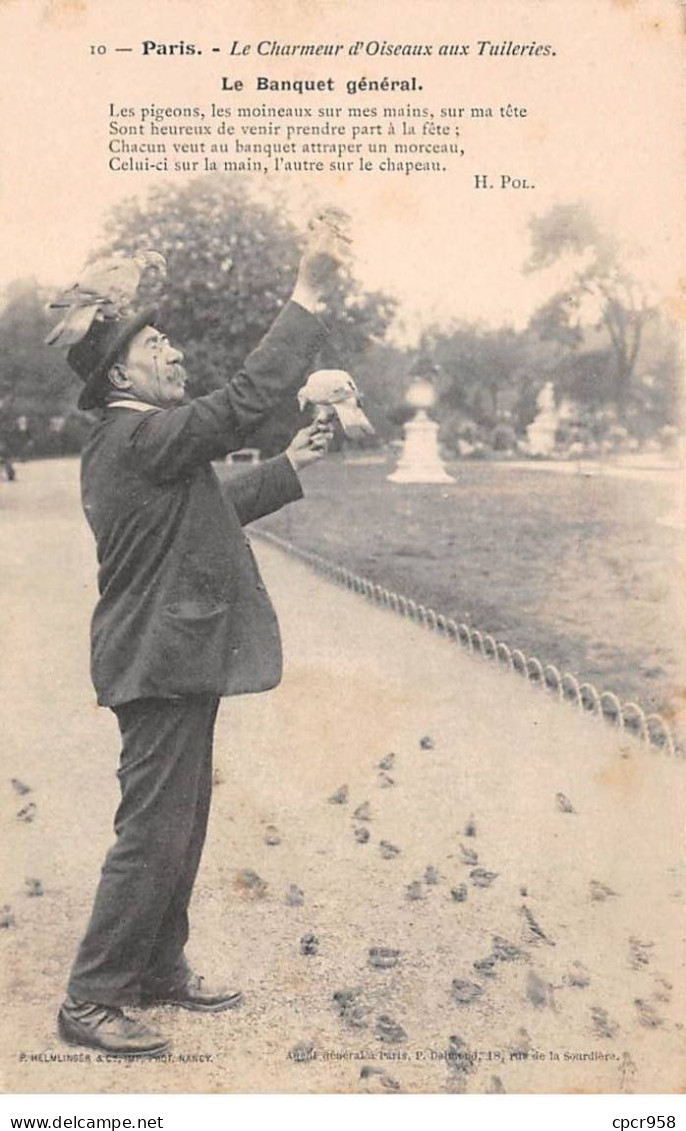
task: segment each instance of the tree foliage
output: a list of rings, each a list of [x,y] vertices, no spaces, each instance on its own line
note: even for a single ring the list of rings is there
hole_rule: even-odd
[[[209,176],[180,186],[168,185],[154,189],[145,201],[129,200],[116,207],[106,228],[106,251],[133,251],[147,246],[161,252],[168,261],[168,277],[162,282],[152,276],[141,284],[140,299],[160,302],[165,331],[185,352],[192,395],[214,389],[226,375],[236,371],[261,338],[287,300],[293,286],[304,240],[272,202],[256,198],[247,180]],[[342,277],[328,305],[327,319],[332,331],[318,365],[355,370],[371,343],[382,338],[394,312],[394,304],[385,294],[361,292],[349,275]],[[269,452],[284,446],[298,425],[297,403],[291,397],[249,441]]]
[[[431,357],[438,370],[439,412],[459,412],[482,425],[494,426],[502,412],[512,415],[520,428],[529,422],[530,403],[535,405],[535,395],[549,377],[553,350],[530,332],[519,332],[510,327],[495,329],[473,324],[459,323],[447,329],[430,328],[423,336],[422,352]],[[532,397],[526,396],[531,387]]]
[[[52,322],[45,309],[50,293],[31,279],[16,281],[6,289],[0,316],[0,443],[15,456],[34,454],[63,454],[79,450],[84,430],[74,407],[80,383],[69,369],[62,355],[44,344],[44,339]]]
[[[18,414],[43,413],[47,411],[52,414],[68,410],[73,404],[77,383],[59,352],[44,345],[44,339],[53,321],[46,312],[45,307],[50,295],[33,280],[21,280],[9,285],[5,295],[5,303],[0,313],[0,347],[3,355],[0,370],[0,394],[6,411],[12,410]]]
[[[531,254],[526,267],[527,271],[537,271],[567,261],[571,275],[569,286],[558,292],[535,313],[530,325],[541,337],[558,343],[567,349],[585,352],[589,328],[603,333],[607,364],[600,367],[604,396],[613,403],[620,418],[626,417],[645,328],[654,311],[641,284],[626,267],[621,247],[615,239],[601,231],[591,213],[581,204],[554,205],[546,214],[530,220]],[[593,369],[598,372],[598,343],[592,343],[591,349],[595,356]]]

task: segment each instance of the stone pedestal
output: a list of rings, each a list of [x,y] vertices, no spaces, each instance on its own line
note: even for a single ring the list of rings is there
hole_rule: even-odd
[[[448,474],[439,453],[437,436],[438,424],[428,418],[425,410],[420,409],[414,419],[405,424],[403,447],[398,464],[394,472],[388,476],[388,481],[396,483],[421,483],[450,484],[456,481]]]

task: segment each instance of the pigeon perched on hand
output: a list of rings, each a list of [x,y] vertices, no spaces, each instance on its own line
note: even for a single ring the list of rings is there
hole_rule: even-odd
[[[98,260],[85,269],[80,279],[72,286],[60,294],[48,305],[48,309],[66,310],[65,315],[46,337],[45,344],[67,348],[76,344],[84,338],[96,318],[113,319],[127,313],[132,304],[144,270],[148,267],[154,267],[163,277],[166,273],[166,261],[162,255],[152,250],[141,250],[130,256],[118,255]]]
[[[308,230],[313,233],[323,227],[330,229],[340,239],[348,245],[352,242],[349,232],[351,216],[344,210],[334,206],[327,206],[315,215],[308,224]]]
[[[374,435],[374,429],[360,407],[360,394],[352,377],[345,370],[323,369],[311,374],[306,383],[298,392],[298,400],[301,412],[308,403],[315,407],[315,420],[324,422],[330,420],[335,414],[338,418],[345,434],[351,440],[358,441],[365,435]]]

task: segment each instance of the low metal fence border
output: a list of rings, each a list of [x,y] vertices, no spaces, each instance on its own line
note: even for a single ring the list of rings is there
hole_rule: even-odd
[[[581,713],[591,715],[636,737],[645,745],[660,748],[671,755],[682,754],[666,720],[658,713],[647,713],[634,701],[623,702],[612,690],[599,691],[591,681],[580,682],[577,676],[568,671],[561,672],[555,665],[542,663],[536,656],[528,656],[523,652],[464,622],[457,622],[414,600],[378,584],[314,553],[300,548],[269,531],[259,529],[252,533],[305,563],[321,575],[377,605],[388,609],[463,647],[486,662],[494,662],[521,676],[529,683],[557,696],[560,701],[569,703]]]

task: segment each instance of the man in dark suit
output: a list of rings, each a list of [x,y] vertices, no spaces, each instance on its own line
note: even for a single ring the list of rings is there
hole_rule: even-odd
[[[89,924],[73,966],[57,1025],[64,1040],[121,1056],[157,1056],[169,1050],[168,1042],[122,1008],[162,1002],[200,1011],[226,1010],[240,1003],[239,991],[213,986],[190,971],[183,954],[188,935],[188,907],[204,841],[210,802],[213,728],[221,696],[272,689],[280,680],[282,660],[277,620],[241,525],[302,495],[296,469],[317,457],[326,446],[329,430],[314,426],[298,434],[287,453],[242,476],[224,494],[210,462],[242,446],[244,436],[303,382],[327,331],[317,315],[344,250],[334,229],[317,225],[302,260],[292,297],[241,371],[220,389],[187,403],[182,355],[155,326],[154,310],[120,317],[97,317],[68,354],[69,363],[85,382],[79,406],[104,410],[82,454],[82,502],[97,544],[99,598],[91,625],[91,671],[99,703],[115,711],[121,732],[120,803],[115,818],[116,841],[106,857]]]

